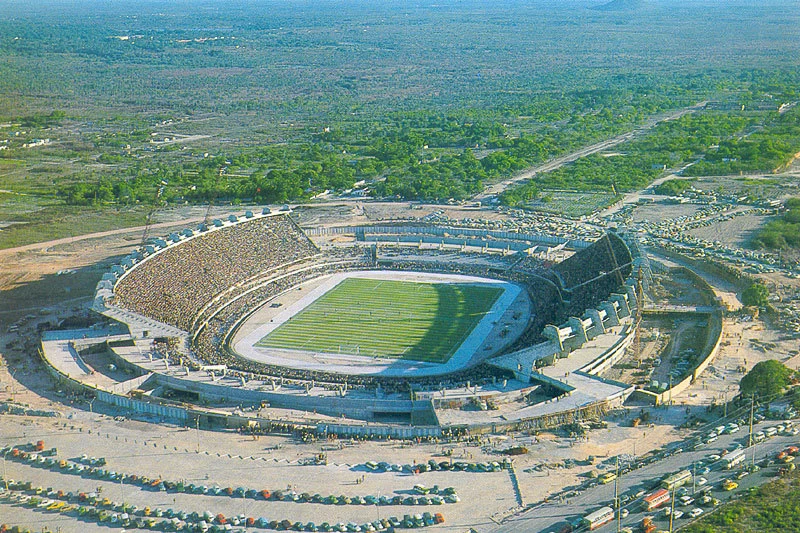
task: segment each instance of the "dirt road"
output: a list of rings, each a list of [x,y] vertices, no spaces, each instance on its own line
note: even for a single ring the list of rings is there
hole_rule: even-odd
[[[643,133],[648,131],[661,122],[677,119],[687,114],[692,113],[703,108],[707,102],[703,101],[692,106],[667,114],[655,116],[647,120],[644,124],[633,130],[612,138],[591,145],[526,170],[507,180],[491,185],[474,198],[480,200],[502,193],[509,186],[529,180],[538,174],[552,171],[566,164],[587,156],[610,148],[630,140]]]
[[[7,256],[22,252],[45,249],[55,246],[81,241],[128,233],[143,232],[146,226],[137,226],[106,231],[59,239],[11,248],[0,250],[0,257]],[[186,226],[198,222],[203,221],[205,217],[196,217],[178,221],[173,221],[154,224],[150,225],[150,229],[177,226]]]

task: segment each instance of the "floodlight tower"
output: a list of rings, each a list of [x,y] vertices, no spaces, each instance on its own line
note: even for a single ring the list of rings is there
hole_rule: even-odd
[[[153,216],[161,207],[161,198],[164,192],[167,181],[162,180],[156,192],[153,203],[150,210],[147,215],[145,227],[142,237],[141,245],[145,245],[148,238]]]
[[[642,355],[641,348],[641,323],[643,315],[644,300],[643,283],[643,270],[640,264],[637,274],[636,287],[636,298],[635,330],[634,339],[634,350],[637,361],[637,367],[641,365],[641,359]]]

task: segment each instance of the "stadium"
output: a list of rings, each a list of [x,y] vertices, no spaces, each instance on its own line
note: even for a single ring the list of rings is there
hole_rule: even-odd
[[[269,428],[284,424],[323,433],[416,436],[430,436],[450,432],[544,427],[602,413],[626,399],[633,388],[600,377],[630,345],[636,297],[631,276],[635,263],[625,239],[611,232],[590,240],[477,228],[462,224],[399,222],[365,226],[299,227],[288,210],[266,210],[214,220],[152,240],[113,266],[98,284],[92,309],[108,318],[115,329],[77,339],[43,337],[43,356],[62,385],[91,391],[97,399],[150,416],[211,427]],[[101,353],[107,373],[89,373],[81,360],[84,353]]]

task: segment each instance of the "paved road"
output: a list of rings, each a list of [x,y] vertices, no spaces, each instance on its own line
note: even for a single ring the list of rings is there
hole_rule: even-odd
[[[514,184],[529,180],[537,174],[552,171],[566,164],[587,156],[613,147],[628,141],[651,129],[661,122],[677,119],[687,114],[692,113],[703,108],[708,103],[704,101],[683,109],[671,113],[653,117],[635,129],[610,139],[599,142],[570,153],[548,161],[540,165],[530,168],[511,178],[487,187],[483,192],[475,196],[476,201],[502,193],[505,189]]]
[[[555,501],[537,506],[519,516],[511,518],[505,523],[487,530],[493,533],[529,533],[558,531],[559,527],[568,519],[591,512],[605,505],[610,505],[614,498],[614,483],[600,485],[562,503]],[[690,468],[691,464],[712,454],[719,454],[722,450],[731,448],[735,443],[747,439],[746,429],[732,435],[724,435],[715,442],[696,451],[690,451],[676,454],[637,470],[632,471],[620,477],[619,492],[620,494],[634,487],[648,489],[667,474]],[[799,437],[777,436],[755,446],[756,460],[762,459],[768,455],[773,455],[790,444],[796,444]],[[642,514],[637,512],[638,502],[625,506],[631,510],[631,515],[623,521],[622,526],[631,526],[641,521]],[[721,478],[730,475],[729,471],[714,470],[706,476],[710,484],[718,485]],[[765,482],[769,479],[757,473],[749,476],[743,482],[743,488],[753,484]],[[617,531],[615,522],[594,531],[605,532]],[[755,432],[778,422],[771,421],[761,423],[755,426]],[[749,464],[752,460],[752,448],[746,450]],[[687,520],[682,519],[682,525]]]

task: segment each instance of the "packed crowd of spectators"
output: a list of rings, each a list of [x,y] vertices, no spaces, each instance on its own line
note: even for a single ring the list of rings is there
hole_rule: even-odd
[[[308,258],[318,253],[318,249],[288,216],[280,215],[254,219],[208,232],[168,248],[138,265],[115,285],[115,304],[185,330],[189,330],[196,315],[214,296],[264,272]]]
[[[552,267],[552,271],[559,277],[563,284],[563,288],[568,290],[595,279],[604,274],[614,271],[620,286],[630,273],[631,256],[627,246],[621,238],[613,233],[607,233],[593,244]],[[624,267],[620,270],[616,270],[620,267]]]
[[[629,275],[631,258],[626,245],[615,235],[607,236],[551,269],[544,267],[539,259],[493,255],[488,259],[477,258],[478,254],[464,254],[434,250],[366,246],[332,247],[320,255],[318,250],[287,216],[259,219],[212,232],[163,251],[157,259],[146,261],[116,286],[117,303],[192,332],[191,356],[187,357],[176,347],[158,347],[173,363],[186,365],[197,370],[203,364],[228,366],[228,374],[248,380],[277,380],[286,385],[305,386],[313,379],[315,386],[336,390],[346,382],[348,388],[380,390],[387,394],[478,385],[510,377],[509,373],[484,363],[452,374],[407,380],[303,370],[251,361],[234,354],[227,345],[227,337],[244,317],[276,296],[304,282],[330,273],[377,268],[392,270],[434,272],[502,279],[517,283],[527,290],[534,307],[531,320],[513,348],[519,348],[540,342],[542,329],[549,323],[559,323],[581,306],[580,313],[618,287],[618,275]],[[611,273],[614,262],[627,267],[627,271]]]
[[[367,376],[347,375],[318,371],[310,371],[262,363],[242,358],[233,353],[226,344],[226,337],[243,317],[281,293],[304,282],[324,275],[345,271],[361,270],[374,267],[373,249],[353,247],[339,250],[331,257],[310,267],[299,268],[288,274],[277,275],[243,296],[221,304],[196,332],[192,345],[193,357],[189,360],[176,351],[169,355],[174,364],[182,363],[196,370],[203,364],[224,364],[229,368],[228,375],[253,380],[279,380],[281,384],[291,386],[304,386],[313,380],[316,387],[337,390],[346,382],[349,388],[373,390],[379,388],[386,394],[409,393],[413,390],[437,390],[443,388],[462,386],[467,382],[473,385],[485,385],[495,380],[512,377],[506,372],[487,365],[479,365],[459,373],[443,376],[416,379],[412,382],[390,378]],[[424,261],[419,264],[400,264],[395,268],[406,270],[414,268],[418,270],[454,273],[454,269],[447,270],[448,262],[432,265],[430,261]],[[486,275],[487,271],[476,268],[471,269],[459,268],[460,273],[475,275]]]
[[[552,281],[536,276],[529,272],[515,270],[509,273],[508,279],[524,287],[528,294],[533,306],[530,320],[526,328],[512,346],[511,349],[521,349],[546,340],[542,335],[544,327],[548,324],[560,324],[566,317],[563,302],[558,287]]]
[[[581,316],[586,309],[595,307],[615,290],[619,289],[632,272],[632,258],[629,248],[621,238],[613,233],[609,233],[590,246],[553,267],[551,271],[563,285],[562,295],[564,300],[564,311],[567,316]]]

